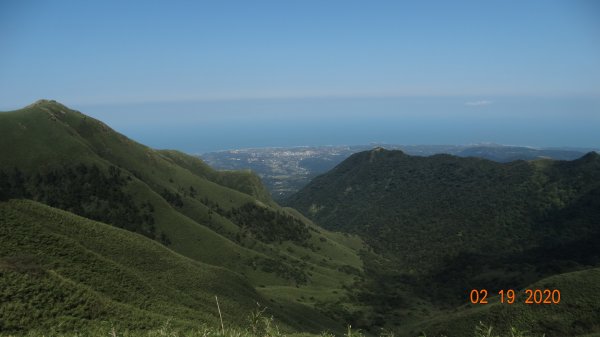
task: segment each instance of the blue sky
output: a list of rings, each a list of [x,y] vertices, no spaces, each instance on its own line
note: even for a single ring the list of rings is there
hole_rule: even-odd
[[[452,126],[467,121],[474,110],[478,121],[487,122],[512,116],[519,125],[540,117],[556,127],[543,130],[556,134],[566,120],[570,126],[575,113],[580,123],[553,143],[548,136],[519,139],[522,144],[600,146],[593,134],[578,135],[590,125],[600,127],[600,2],[591,0],[537,1],[69,1],[4,1],[0,1],[0,111],[21,107],[41,97],[55,99],[107,121],[118,130],[157,147],[182,147],[186,149],[241,147],[258,143],[243,139],[226,146],[220,139],[206,140],[187,133],[185,142],[173,142],[174,137],[161,137],[151,132],[154,119],[178,128],[203,130],[205,120],[215,116],[242,125],[267,118],[280,122],[272,127],[274,131],[307,114],[313,126],[322,117],[323,136],[330,136],[339,118],[353,118],[357,125],[367,118],[374,128],[383,128],[393,120],[425,127],[430,123]],[[466,140],[462,131],[438,139],[450,143],[494,141],[476,133]],[[426,137],[394,138],[392,134],[379,137],[406,143],[428,143]],[[505,134],[496,138],[505,144],[522,132],[504,125]],[[272,145],[291,141],[282,135],[263,141]],[[318,136],[291,142],[297,145],[326,139]],[[355,142],[377,141],[376,133]],[[198,141],[212,145],[182,145]],[[343,143],[353,140],[345,134]],[[309,100],[310,110],[302,110]],[[416,108],[414,102],[426,102]]]

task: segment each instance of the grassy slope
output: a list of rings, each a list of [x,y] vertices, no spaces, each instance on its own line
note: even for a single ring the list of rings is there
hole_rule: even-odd
[[[244,277],[227,269],[198,262],[176,253],[158,243],[140,235],[90,220],[25,199],[0,203],[0,280],[2,284],[0,295],[0,331],[53,330],[70,331],[114,324],[119,330],[157,328],[170,320],[172,325],[190,328],[205,324],[217,324],[218,320],[214,297],[218,296],[224,319],[235,326],[244,326],[247,315],[256,309],[256,302],[268,308],[267,314],[274,315],[284,329],[316,332],[325,329],[335,329],[339,324],[299,304],[277,305],[258,293]]]
[[[226,269],[205,264],[182,256],[143,236],[90,220],[34,202],[13,200],[0,203],[0,243],[2,295],[1,308],[2,330],[30,328],[50,328],[60,326],[67,331],[90,324],[98,324],[102,321],[112,321],[127,328],[155,327],[172,317],[180,324],[191,326],[196,322],[217,322],[213,295],[219,295],[224,314],[234,323],[254,307],[256,301],[267,302],[241,276]],[[119,317],[130,317],[126,321]]]
[[[280,211],[299,217],[273,203],[255,175],[244,173],[214,171],[197,159],[175,151],[156,151],[135,142],[115,132],[103,123],[51,101],[40,101],[24,109],[12,112],[0,113],[0,133],[9,137],[0,137],[0,169],[10,170],[17,167],[27,173],[41,172],[77,163],[94,164],[105,169],[113,165],[125,171],[131,179],[123,189],[138,204],[149,201],[155,208],[154,217],[156,228],[167,235],[171,242],[169,248],[196,261],[226,268],[246,277],[249,282],[260,289],[281,309],[289,308],[300,315],[314,315],[311,306],[289,296],[282,296],[280,290],[269,292],[270,286],[277,290],[288,286],[296,292],[314,293],[318,289],[338,289],[341,285],[352,281],[352,275],[340,270],[345,264],[360,269],[362,263],[356,252],[363,246],[359,241],[348,244],[351,240],[326,232],[304,219],[305,224],[311,228],[308,248],[292,242],[266,243],[250,238],[241,245],[232,238],[241,230],[233,219],[210,210],[217,204],[222,210],[227,211],[248,203],[257,203],[275,212]],[[303,263],[309,271],[307,283],[297,288],[294,281],[260,267],[269,261],[274,261],[285,269],[293,270]],[[165,190],[182,195],[183,207],[175,207],[167,202],[160,193]],[[193,196],[186,193],[191,187],[197,192]]]
[[[228,261],[236,261],[241,249],[227,240],[172,208],[149,184],[172,189],[168,180],[172,176],[183,175],[178,179],[192,180],[196,187],[210,193],[213,200],[224,202],[232,199],[215,184],[205,180],[192,178],[192,174],[166,161],[155,151],[134,142],[114,132],[100,122],[69,110],[59,105],[44,102],[19,111],[0,114],[0,132],[13,136],[1,138],[7,143],[0,144],[3,160],[2,165],[7,169],[17,167],[25,171],[35,171],[74,162],[95,163],[105,167],[112,164],[134,172],[146,181],[135,178],[126,188],[139,199],[150,200],[157,209],[156,216],[156,227],[168,234],[173,244],[173,249],[187,256],[209,263],[235,267]],[[250,202],[252,198],[241,193],[231,195]]]
[[[271,199],[268,190],[262,184],[259,177],[255,174],[249,171],[216,171],[201,160],[197,158],[175,150],[160,150],[159,152],[164,156],[168,158],[178,165],[192,172],[197,175],[205,178],[220,185],[234,189],[250,195],[266,203],[271,203]]]

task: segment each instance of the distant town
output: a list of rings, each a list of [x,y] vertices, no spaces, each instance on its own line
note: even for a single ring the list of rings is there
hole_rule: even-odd
[[[281,201],[304,186],[313,178],[318,175],[326,172],[354,153],[371,149],[375,147],[382,147],[392,150],[400,150],[410,155],[427,156],[438,154],[448,154],[463,157],[477,157],[502,162],[548,158],[559,160],[572,160],[580,157],[587,152],[597,150],[585,148],[539,148],[483,143],[485,144],[455,145],[413,145],[379,144],[374,143],[366,145],[332,146],[276,147],[238,149],[200,154],[201,158],[214,168],[226,170],[251,170],[259,175],[275,200]]]

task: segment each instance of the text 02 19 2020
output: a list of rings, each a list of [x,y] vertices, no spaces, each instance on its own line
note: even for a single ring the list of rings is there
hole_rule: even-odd
[[[519,297],[523,299],[523,303],[528,304],[545,304],[552,305],[559,304],[561,300],[561,292],[557,289],[525,289],[521,292]],[[472,289],[469,294],[469,301],[473,304],[489,304],[488,299],[489,293],[487,289]],[[512,289],[505,290],[504,288],[498,291],[500,303],[513,304],[517,301],[517,292]]]

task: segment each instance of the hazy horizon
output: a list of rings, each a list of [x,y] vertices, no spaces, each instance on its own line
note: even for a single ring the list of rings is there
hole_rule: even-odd
[[[544,148],[568,148],[599,149],[600,141],[596,131],[600,129],[600,98],[562,97],[342,97],[218,100],[124,104],[73,105],[66,102],[60,102],[100,120],[134,140],[158,149],[175,149],[194,154],[234,149],[276,147],[362,145],[375,144],[428,145],[462,145],[487,143]]]
[[[280,99],[154,103],[121,105],[73,106],[101,120],[131,138],[156,148],[172,148],[191,153],[200,153],[239,148],[338,145],[357,145],[375,143],[400,144],[431,144],[458,145],[484,143],[540,147],[565,147],[598,148],[600,144],[597,132],[600,128],[600,99],[520,97],[471,98],[463,97],[380,97],[376,98],[342,98]]]
[[[515,3],[497,1],[409,2],[308,1],[297,3],[270,1],[246,2],[242,1],[157,3],[112,1],[85,3],[62,1],[50,2],[9,1],[0,3],[0,43],[4,47],[0,59],[0,110],[16,109],[41,98],[53,99],[102,120],[129,137],[156,148],[173,148],[193,153],[248,147],[385,143],[408,144],[462,144],[486,142],[541,147],[600,147],[600,24],[600,4],[595,1],[526,1]]]

